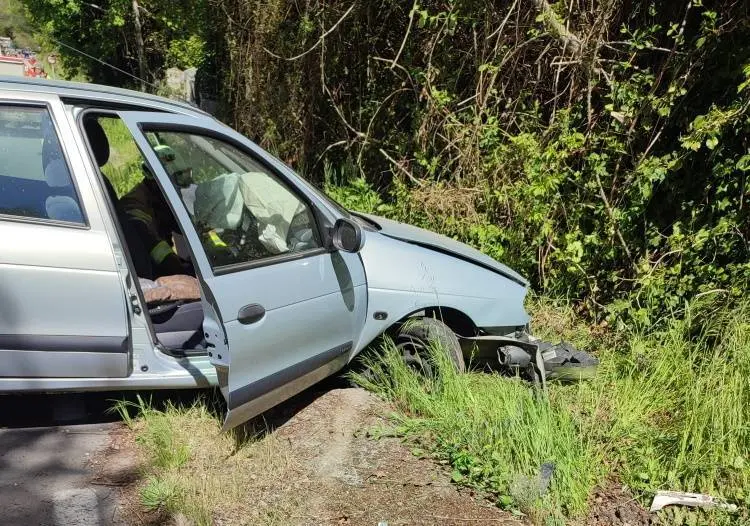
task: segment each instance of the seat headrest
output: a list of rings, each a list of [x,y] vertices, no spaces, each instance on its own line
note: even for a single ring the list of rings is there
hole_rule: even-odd
[[[84,118],[84,128],[91,146],[97,163],[99,167],[104,166],[108,161],[110,153],[110,146],[106,135],[101,125],[94,116]]]
[[[83,223],[83,216],[80,208],[77,202],[72,198],[68,196],[51,196],[46,199],[45,204],[47,215],[49,219],[79,223]]]
[[[47,183],[50,187],[65,188],[71,187],[72,181],[70,173],[64,160],[60,158],[57,158],[50,161],[46,166],[44,173]]]

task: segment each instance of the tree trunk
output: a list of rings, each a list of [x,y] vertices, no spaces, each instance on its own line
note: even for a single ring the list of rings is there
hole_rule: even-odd
[[[137,0],[132,0],[132,4],[134,16],[135,27],[136,45],[138,58],[140,87],[141,91],[146,91],[146,83],[145,79],[146,73],[146,68],[144,52],[144,43],[142,33],[142,27],[140,17],[139,6]]]

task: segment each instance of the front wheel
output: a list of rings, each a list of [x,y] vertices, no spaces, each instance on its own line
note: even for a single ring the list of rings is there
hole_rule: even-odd
[[[431,346],[436,346],[447,356],[457,372],[462,373],[466,370],[463,354],[459,341],[454,332],[443,322],[433,318],[423,317],[409,319],[401,327],[396,339],[396,347],[400,352],[405,363],[416,371],[429,377],[434,375],[433,364],[430,358]]]

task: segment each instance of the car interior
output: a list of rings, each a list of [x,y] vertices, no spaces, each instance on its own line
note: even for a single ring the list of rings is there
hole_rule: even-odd
[[[142,300],[146,307],[156,339],[167,352],[180,356],[205,354],[205,342],[202,325],[204,316],[200,298],[200,293],[191,260],[185,260],[185,273],[177,276],[161,276],[156,274],[148,250],[137,233],[132,216],[126,213],[111,181],[102,169],[109,163],[111,153],[110,142],[100,120],[113,117],[106,114],[87,113],[83,119],[83,127],[102,180],[115,213],[130,259],[138,277],[136,281]],[[148,170],[147,164],[143,163],[143,169]],[[189,288],[188,294],[183,292]]]

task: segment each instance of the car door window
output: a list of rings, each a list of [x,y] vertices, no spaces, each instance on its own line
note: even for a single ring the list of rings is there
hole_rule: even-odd
[[[45,107],[0,106],[0,214],[47,220],[62,221],[84,224],[84,217],[71,175],[49,112]]]
[[[210,136],[178,131],[146,132],[150,144],[179,194],[214,269],[227,266],[254,262],[279,256],[306,252],[321,248],[319,233],[310,206],[266,166],[230,143]]]

